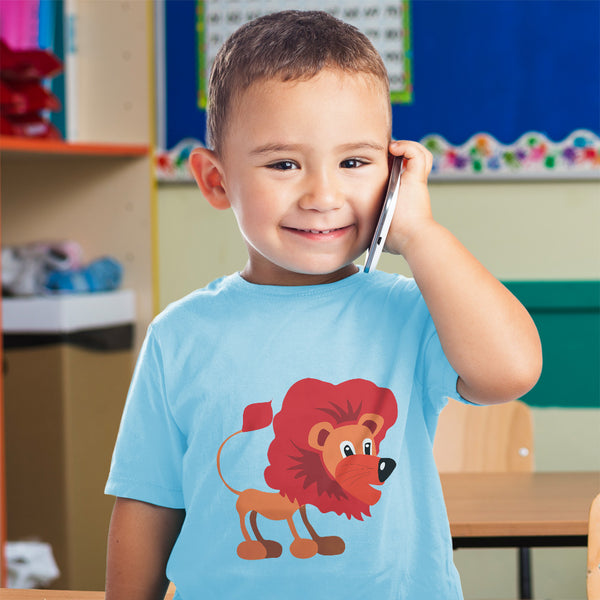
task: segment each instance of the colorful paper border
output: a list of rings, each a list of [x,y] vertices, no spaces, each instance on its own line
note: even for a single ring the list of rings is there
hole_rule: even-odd
[[[441,136],[434,134],[426,136],[420,142],[433,153],[433,167],[430,180],[470,180],[535,178],[540,179],[566,178],[585,179],[600,179],[600,138],[592,132],[585,130],[576,130],[561,142],[553,142],[540,132],[530,132],[523,135],[514,144],[504,145],[487,133],[475,134],[462,146],[453,146]],[[156,174],[159,181],[183,182],[193,180],[188,168],[188,159],[192,149],[204,145],[198,140],[189,138],[182,141],[170,151],[157,150],[155,157]]]
[[[504,145],[487,133],[480,133],[473,136],[462,146],[453,146],[440,135],[428,135],[420,142],[433,153],[432,179],[457,179],[554,178],[600,178],[600,138],[595,134],[586,130],[576,130],[561,142],[552,142],[541,132],[529,132],[523,135],[514,144]]]

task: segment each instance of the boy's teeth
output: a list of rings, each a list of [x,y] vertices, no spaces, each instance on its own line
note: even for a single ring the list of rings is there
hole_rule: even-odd
[[[333,230],[322,230],[324,231],[316,230],[306,230],[309,232],[315,234],[327,234],[331,232]]]

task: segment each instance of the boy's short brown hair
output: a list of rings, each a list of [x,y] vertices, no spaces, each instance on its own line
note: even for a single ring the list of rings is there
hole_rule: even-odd
[[[209,83],[207,130],[207,141],[217,154],[221,154],[228,114],[232,104],[238,95],[257,81],[271,79],[285,81],[308,80],[325,68],[337,69],[345,72],[366,74],[379,82],[389,96],[389,79],[384,63],[368,38],[356,28],[324,12],[314,11],[287,10],[270,14],[246,23],[233,33],[219,50],[212,68]]]

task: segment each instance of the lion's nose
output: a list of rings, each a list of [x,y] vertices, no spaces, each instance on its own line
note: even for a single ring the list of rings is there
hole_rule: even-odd
[[[393,459],[387,458],[380,458],[378,466],[378,477],[380,482],[383,483],[390,475],[396,467],[396,463]]]

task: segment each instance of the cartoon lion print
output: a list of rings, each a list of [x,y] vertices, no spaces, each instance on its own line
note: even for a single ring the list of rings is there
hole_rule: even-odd
[[[338,555],[345,551],[345,543],[339,536],[319,536],[307,518],[307,505],[315,506],[323,513],[332,512],[361,520],[370,515],[370,507],[378,502],[382,492],[371,486],[381,486],[395,469],[396,463],[390,458],[379,458],[379,445],[397,418],[397,404],[392,392],[364,379],[354,379],[335,385],[314,379],[303,379],[294,384],[287,392],[280,412],[273,418],[271,402],[251,404],[244,409],[242,429],[229,436],[220,446],[217,456],[218,472],[226,487],[238,496],[236,506],[244,539],[237,547],[237,555],[243,559],[252,560],[280,557],[283,548],[278,541],[264,539],[258,526],[258,516],[271,520],[286,521],[293,537],[290,552],[296,558],[309,558],[315,555]],[[274,438],[268,449],[269,464],[264,472],[265,482],[275,493],[255,489],[235,490],[225,480],[221,471],[220,460],[221,451],[228,440],[241,433],[263,429],[273,421]],[[298,512],[310,538],[300,537],[292,517]],[[247,514],[254,539],[250,534],[246,525]]]

